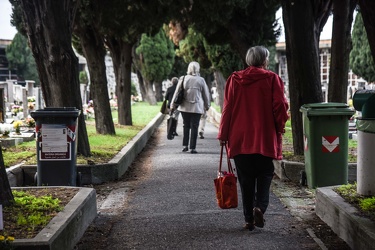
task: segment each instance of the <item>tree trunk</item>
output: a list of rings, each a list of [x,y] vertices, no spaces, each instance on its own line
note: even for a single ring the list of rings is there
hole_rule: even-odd
[[[158,86],[155,85],[156,92],[155,92],[153,87],[153,83],[148,80],[143,78],[142,73],[140,69],[142,68],[142,61],[138,55],[133,50],[134,66],[136,69],[137,74],[139,82],[140,89],[142,96],[143,100],[147,102],[151,105],[156,105],[158,99],[158,101],[162,101],[163,99],[161,82],[158,90]],[[159,90],[159,94],[160,93],[157,100],[156,94]]]
[[[216,82],[217,92],[219,99],[219,105],[222,112],[223,107],[224,97],[224,91],[226,82],[221,72],[220,71],[216,71],[215,70],[214,75]]]
[[[14,199],[9,182],[7,175],[5,166],[3,158],[2,149],[1,144],[0,146],[0,204],[4,206],[7,206],[13,203]]]
[[[82,102],[80,94],[78,64],[78,60],[72,48],[71,42],[73,21],[75,14],[77,5],[76,1],[70,0],[55,1],[41,0],[39,1],[20,1],[22,13],[26,28],[28,38],[31,49],[36,62],[42,89],[44,100],[47,107],[75,107],[82,111]],[[91,154],[90,149],[83,112],[81,112],[78,119],[78,136],[77,149],[80,154],[87,156]]]
[[[356,0],[333,0],[333,24],[331,52],[331,59],[329,79],[328,98],[328,102],[335,102],[346,103],[347,101],[348,78],[349,66],[349,56],[352,48],[351,37],[351,28],[353,20],[353,14],[356,4]]]
[[[124,118],[121,124],[122,125],[132,125],[131,101],[131,80],[132,52],[131,54],[133,45],[128,43],[123,42],[123,50],[120,50],[123,52],[124,62],[124,77],[125,75],[124,82],[125,84],[123,88],[120,88],[124,90],[121,92],[124,99],[123,101],[124,109],[122,114],[121,114]],[[120,117],[120,112],[119,115]]]
[[[145,86],[147,99],[149,104],[152,105],[156,105],[157,103],[157,102],[154,90],[153,89],[153,83],[148,80],[144,79]]]
[[[113,61],[116,80],[116,91],[118,106],[118,121],[120,125],[132,125],[131,104],[131,75],[132,53],[132,45],[128,43],[122,41],[115,38],[107,39],[107,44],[111,52],[112,57]]]
[[[141,69],[141,65],[142,63],[139,55],[137,55],[135,51],[137,46],[139,46],[139,40],[137,44],[133,46],[132,55],[133,61],[133,65],[132,65],[137,75],[138,79],[139,86],[143,102],[144,101],[149,102],[147,94],[147,92],[144,80],[143,79],[142,73],[140,69]]]
[[[143,101],[147,101],[148,102],[146,91],[145,83],[144,82],[143,77],[140,71],[137,68],[136,73],[138,78],[140,90],[142,97]]]
[[[319,60],[319,39],[321,28],[323,27],[322,22],[326,22],[327,18],[328,6],[324,5],[318,7],[317,4],[309,0],[293,1],[282,0],[283,20],[285,29],[286,47],[286,52],[288,68],[291,116],[293,140],[294,154],[301,155],[304,153],[302,116],[299,110],[302,104],[322,102],[322,91],[320,79]]]
[[[90,90],[93,101],[95,114],[95,120],[96,132],[100,134],[106,134],[113,135],[115,134],[115,130],[109,100],[108,86],[106,75],[106,71],[105,58],[106,52],[102,38],[102,36],[91,26],[78,27],[79,23],[77,26],[78,31],[76,35],[79,35],[84,54],[88,65],[90,76]]]
[[[155,93],[156,101],[159,102],[163,101],[162,88],[162,83],[160,82],[155,82],[154,80],[153,84],[155,88]]]
[[[359,4],[361,12],[368,39],[373,59],[374,59],[375,62],[375,1],[361,0],[359,0]]]
[[[211,74],[206,74],[205,77],[204,76],[209,92],[209,102],[211,103],[213,100],[211,91],[212,87]]]

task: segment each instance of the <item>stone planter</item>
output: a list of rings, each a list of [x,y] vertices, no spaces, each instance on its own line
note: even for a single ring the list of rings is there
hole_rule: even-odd
[[[63,210],[56,215],[47,225],[44,229],[39,232],[33,239],[16,239],[10,244],[17,249],[23,250],[34,249],[51,249],[58,250],[73,249],[84,233],[87,228],[95,218],[97,214],[96,193],[94,188],[79,188],[79,190],[69,203],[65,206]],[[32,187],[35,188],[52,188],[50,187]],[[74,189],[78,187],[70,187]],[[28,189],[24,187],[21,189]],[[20,189],[19,187],[14,189]]]
[[[331,187],[317,188],[316,193],[316,214],[341,238],[353,249],[374,249],[375,241],[375,223],[367,218],[361,217],[359,211],[353,206],[348,203],[338,194],[334,190],[334,188],[339,186],[329,186]]]

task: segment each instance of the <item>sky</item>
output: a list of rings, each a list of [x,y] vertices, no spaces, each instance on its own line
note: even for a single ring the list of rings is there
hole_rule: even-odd
[[[332,23],[333,21],[332,14],[327,21],[326,25],[324,27],[322,33],[321,31],[320,39],[323,40],[327,39],[331,39],[332,31]],[[281,8],[277,11],[276,15],[276,19],[280,19],[277,21],[282,24],[282,12]],[[285,35],[283,27],[283,24],[281,34],[278,40],[278,42],[285,42]]]
[[[0,19],[0,39],[5,39],[12,40],[17,32],[16,28],[12,26],[11,26],[10,22],[12,10],[10,2],[7,0],[0,0],[0,8],[1,12]]]
[[[12,26],[11,26],[10,22],[12,10],[10,2],[7,0],[0,0],[0,8],[1,12],[0,19],[0,39],[5,39],[12,40],[17,32],[16,28]],[[330,16],[321,34],[320,39],[329,39],[331,38],[332,28],[332,16]],[[276,18],[278,18],[280,23],[282,24],[282,13],[281,8],[276,14]],[[283,29],[278,41],[281,42],[285,42],[284,31]]]

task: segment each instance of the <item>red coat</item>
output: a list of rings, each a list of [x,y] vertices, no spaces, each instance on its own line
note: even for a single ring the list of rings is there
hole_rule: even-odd
[[[284,131],[285,124],[288,118],[288,104],[284,94],[284,84],[278,75],[270,71],[255,67],[250,66],[244,70],[235,72],[229,77],[226,83],[224,95],[224,102],[218,137],[218,140],[227,141],[229,150],[229,157],[232,158],[239,154],[260,154],[275,159],[282,160],[282,135]]]

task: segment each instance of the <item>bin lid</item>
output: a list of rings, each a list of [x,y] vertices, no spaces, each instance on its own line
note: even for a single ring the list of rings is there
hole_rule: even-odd
[[[362,116],[365,118],[375,118],[375,107],[374,109],[375,101],[375,90],[359,90],[357,91],[356,91],[353,97],[353,105],[356,110],[362,112]]]
[[[328,103],[315,103],[305,104],[301,106],[300,111],[304,113],[308,116],[320,116],[337,115],[348,116],[352,116],[355,112],[354,110],[350,108],[348,104],[344,103],[326,102]]]
[[[80,110],[79,110],[74,107],[47,107],[43,109],[39,109],[30,113],[31,116],[35,119],[35,118],[52,117],[73,117],[75,118],[79,116],[80,112]]]

